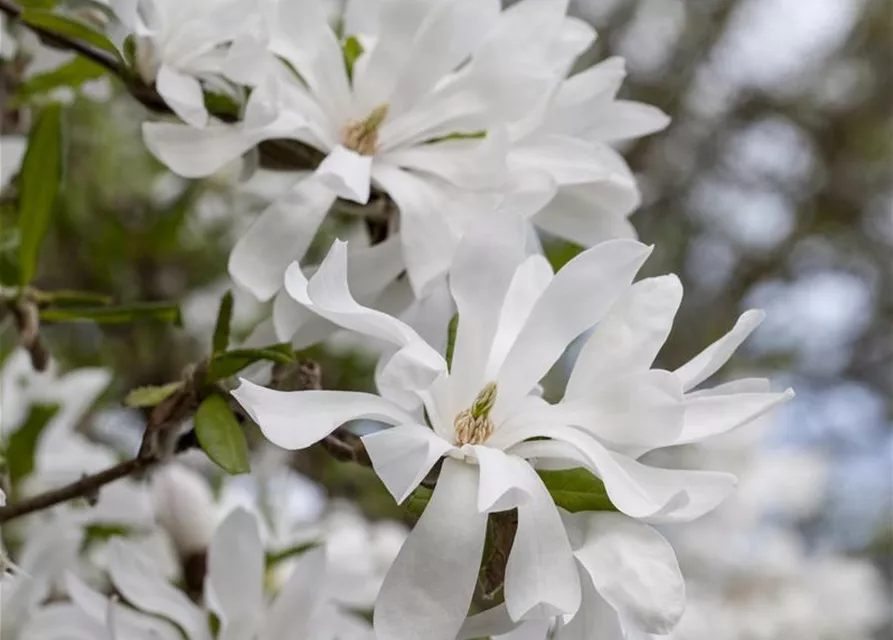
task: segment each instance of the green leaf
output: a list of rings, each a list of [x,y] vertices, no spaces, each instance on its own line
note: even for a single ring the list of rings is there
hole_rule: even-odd
[[[33,292],[34,299],[38,304],[47,305],[58,305],[62,306],[73,305],[110,305],[113,301],[112,297],[102,293],[68,290],[58,290],[54,291],[37,291]]]
[[[86,82],[102,77],[107,71],[104,67],[86,58],[78,56],[57,68],[42,74],[35,75],[19,87],[10,105],[12,107],[20,105],[33,96],[45,94],[57,88],[64,87],[75,89],[79,88]]]
[[[552,496],[555,504],[571,512],[590,511],[617,511],[616,507],[612,504],[608,496],[603,482],[589,471],[582,468],[553,471],[542,470],[537,472]]]
[[[60,408],[55,405],[33,405],[24,423],[8,437],[5,448],[5,456],[11,483],[15,485],[23,478],[27,476],[33,471],[35,449],[43,430]]]
[[[354,36],[350,36],[345,41],[343,45],[343,55],[348,78],[352,80],[353,76],[353,71],[356,61],[364,52],[364,48],[358,39]]]
[[[195,433],[201,447],[212,461],[231,474],[246,473],[250,471],[247,443],[241,427],[229,407],[226,400],[218,395],[211,395],[200,404],[195,416]]]
[[[66,322],[88,320],[103,324],[121,324],[139,321],[156,321],[172,323],[177,326],[181,326],[181,318],[179,304],[170,302],[154,302],[152,303],[138,303],[113,307],[109,306],[103,307],[47,308],[40,311],[41,320],[48,322]]]
[[[44,10],[34,9],[26,9],[19,18],[26,24],[87,43],[99,49],[110,53],[123,63],[120,53],[107,36],[86,23],[78,20]]]
[[[459,314],[455,313],[451,319],[448,326],[448,339],[445,356],[448,368],[451,370],[454,353],[456,339],[459,319]]]
[[[32,280],[36,272],[39,252],[50,223],[50,219],[62,183],[64,152],[62,118],[62,105],[52,104],[42,109],[31,129],[20,175],[19,216],[19,228],[21,233],[19,251],[20,273],[20,284],[25,285]]]
[[[228,351],[215,356],[211,360],[205,380],[207,384],[212,384],[235,374],[256,362],[264,360],[276,363],[287,364],[294,362],[296,358],[294,351],[289,342],[258,349],[245,349]]]
[[[215,354],[224,352],[228,347],[231,328],[231,324],[233,312],[233,295],[231,291],[227,291],[221,300],[213,334],[212,351]]]
[[[153,407],[159,404],[183,387],[183,381],[170,383],[162,386],[147,386],[136,388],[130,391],[124,400],[124,404],[129,407]]]

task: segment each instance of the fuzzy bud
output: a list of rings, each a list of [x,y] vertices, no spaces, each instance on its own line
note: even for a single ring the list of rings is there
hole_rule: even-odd
[[[215,529],[216,515],[215,503],[210,487],[202,475],[182,465],[170,464],[158,470],[154,475],[152,481],[152,491],[157,520],[170,536],[181,558],[187,558],[206,551],[211,541]]]

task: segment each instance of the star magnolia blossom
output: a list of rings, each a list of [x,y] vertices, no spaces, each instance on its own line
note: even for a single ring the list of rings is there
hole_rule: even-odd
[[[244,34],[254,15],[259,26],[261,18],[256,0],[228,0],[211,2],[207,0],[110,0],[111,7],[120,21],[123,29],[112,35],[123,45],[124,39],[132,35],[135,61],[140,76],[148,84],[153,85],[171,109],[185,122],[192,126],[201,127],[207,125],[209,116],[204,103],[203,84],[210,84],[220,90],[225,87],[221,74],[226,60],[228,44]]]
[[[575,614],[580,606],[582,587],[574,553],[559,512],[533,466],[584,467],[601,478],[614,505],[627,516],[657,523],[693,520],[718,505],[734,488],[735,477],[726,473],[653,468],[635,460],[649,450],[692,441],[736,427],[789,397],[790,393],[752,392],[746,383],[687,394],[720,367],[761,318],[758,312],[747,312],[731,332],[675,372],[649,369],[668,333],[681,297],[681,284],[671,275],[630,284],[651,249],[633,240],[611,240],[583,252],[555,275],[543,257],[525,255],[525,226],[518,217],[506,214],[487,218],[463,239],[448,277],[460,318],[451,365],[403,322],[355,303],[346,285],[346,247],[338,242],[309,282],[294,264],[286,274],[286,289],[301,304],[338,325],[392,343],[398,350],[379,369],[379,394],[332,391],[276,392],[245,381],[233,393],[271,441],[290,450],[309,446],[351,419],[369,418],[396,425],[362,438],[377,473],[397,501],[404,501],[440,459],[444,459],[432,498],[385,580],[374,617],[378,638],[452,640],[464,620],[477,576],[489,513],[518,508],[518,528],[506,569],[505,598],[508,615],[514,620]],[[573,340],[595,325],[595,330],[584,346],[561,402],[549,404],[538,395],[539,382]]]
[[[288,637],[310,640],[363,640],[371,637],[371,630],[364,620],[334,607],[327,599],[325,588],[319,588],[326,571],[325,551],[321,548],[309,551],[298,558],[291,576],[271,604],[267,604],[264,592],[265,557],[255,517],[240,508],[229,514],[216,531],[208,553],[208,569],[205,586],[208,608],[220,619],[220,632],[215,636],[210,627],[208,610],[196,604],[157,573],[150,559],[134,543],[118,538],[109,545],[108,571],[114,588],[137,610],[108,599],[70,573],[67,582],[71,602],[52,605],[40,611],[29,630],[43,640],[108,638],[112,640],[178,640],[184,636],[190,640],[209,640],[214,637],[230,640],[277,640]]]
[[[242,123],[197,129],[169,123],[146,123],[143,129],[147,147],[172,170],[188,178],[209,175],[265,139],[295,139],[326,154],[318,168],[273,203],[239,241],[230,256],[229,269],[235,281],[264,300],[279,291],[285,266],[302,257],[335,198],[367,204],[373,186],[387,193],[399,208],[404,261],[416,296],[422,297],[448,269],[458,242],[468,224],[508,198],[530,216],[552,199],[574,205],[572,209],[551,208],[538,217],[547,230],[584,242],[633,233],[624,218],[639,201],[635,184],[623,160],[604,143],[661,129],[668,120],[659,110],[613,99],[623,73],[616,59],[564,81],[576,57],[594,41],[594,31],[582,21],[566,16],[568,0],[524,0],[502,12],[499,0],[440,0],[434,3],[405,0],[353,0],[346,7],[342,40],[329,25],[321,0],[281,1],[271,22],[268,49],[241,48],[228,68],[231,79],[254,85]],[[593,215],[581,215],[582,207],[594,203]]]

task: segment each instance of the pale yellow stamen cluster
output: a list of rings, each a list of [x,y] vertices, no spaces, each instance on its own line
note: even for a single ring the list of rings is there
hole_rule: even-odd
[[[497,390],[496,383],[488,383],[477,396],[471,408],[460,412],[454,420],[454,425],[456,444],[460,446],[467,444],[482,444],[491,436],[494,430],[494,425],[489,414],[495,403]]]
[[[344,128],[342,132],[342,143],[345,147],[365,156],[371,156],[375,154],[378,144],[379,131],[389,111],[389,105],[384,104],[375,108],[364,121],[351,121]]]

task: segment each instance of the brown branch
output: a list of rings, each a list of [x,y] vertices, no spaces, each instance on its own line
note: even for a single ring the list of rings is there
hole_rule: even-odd
[[[119,479],[132,475],[149,467],[158,460],[153,457],[136,457],[92,475],[88,475],[73,483],[0,508],[0,524],[62,503],[77,498],[95,496],[102,487]]]

